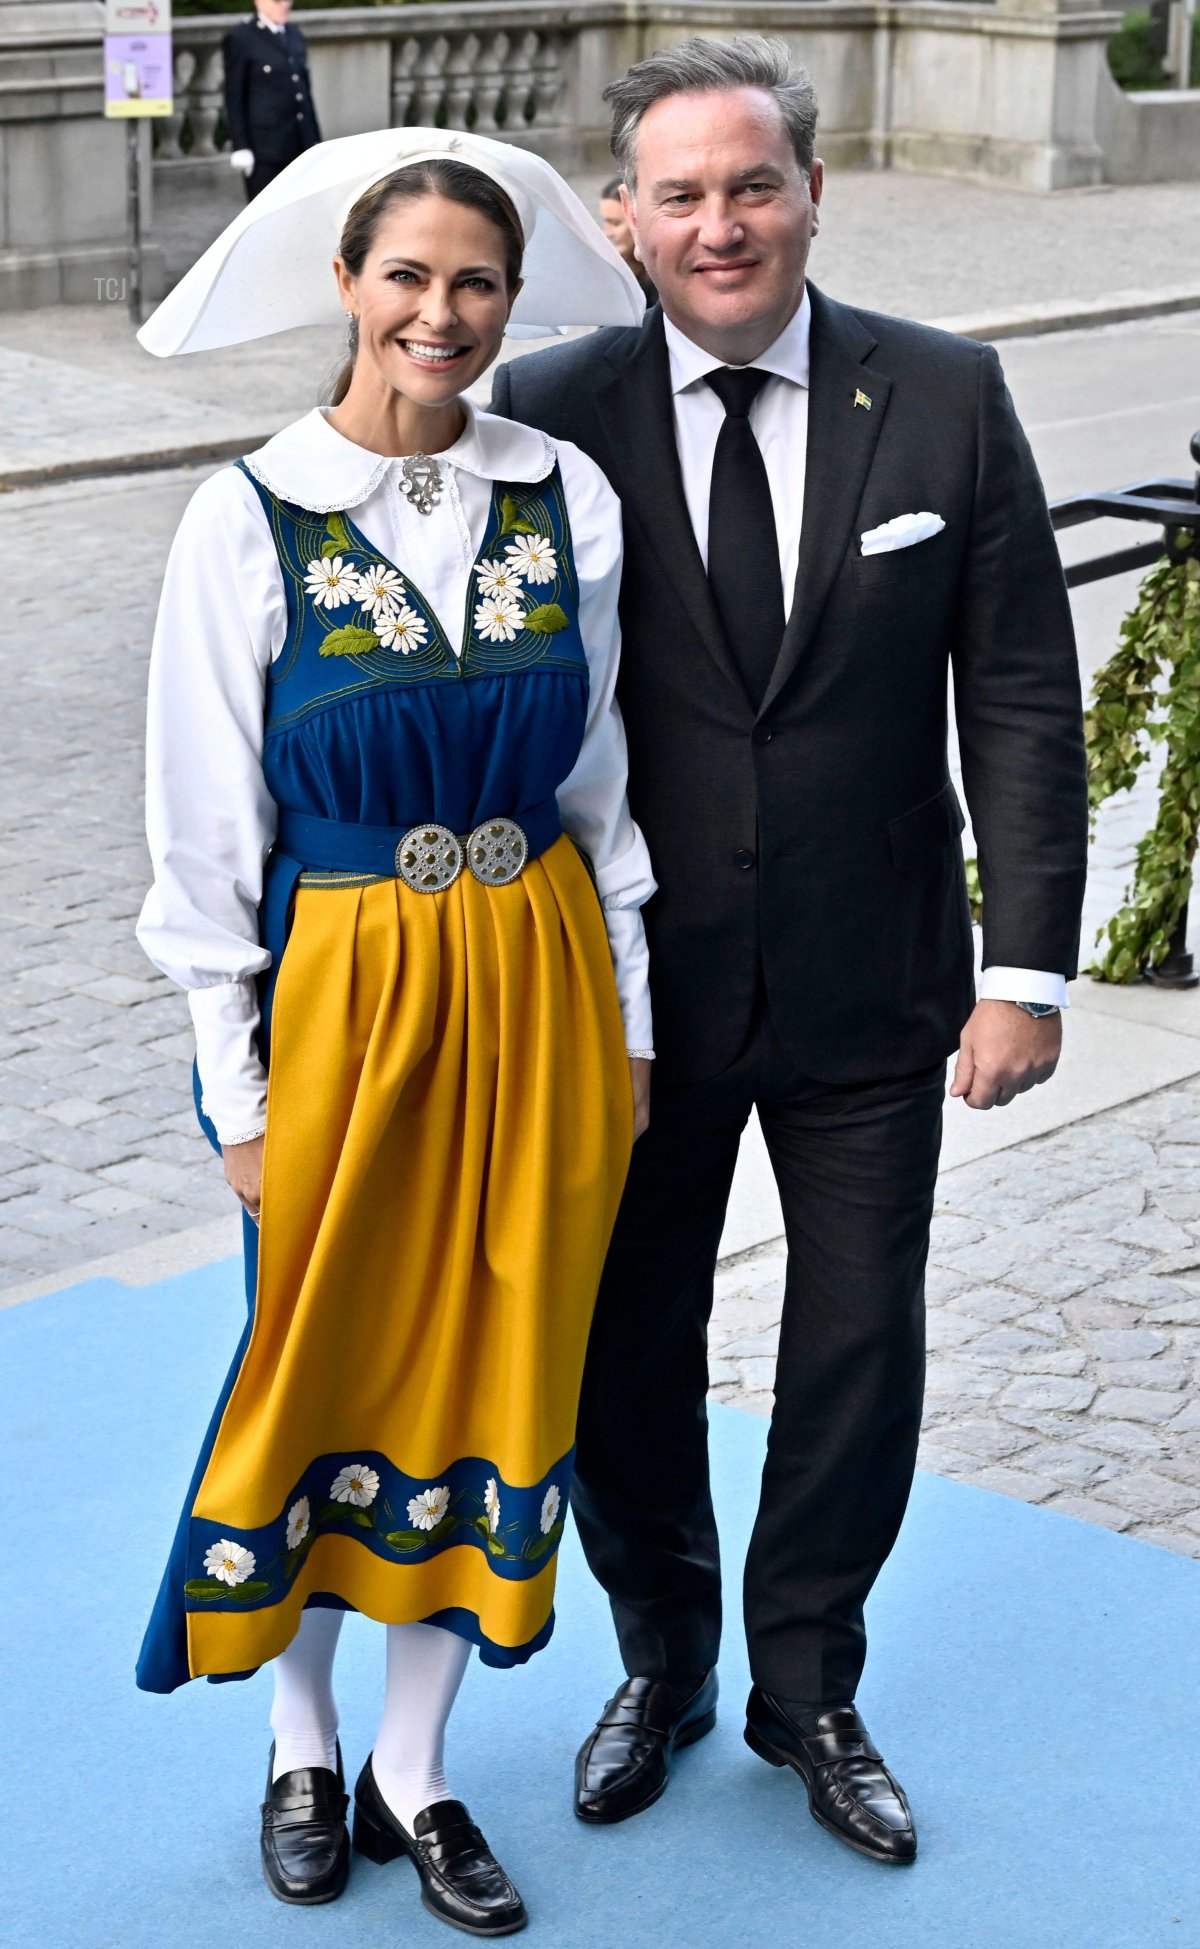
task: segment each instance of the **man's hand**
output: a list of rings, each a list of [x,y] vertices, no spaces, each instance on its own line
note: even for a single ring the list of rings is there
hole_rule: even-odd
[[[244,1143],[222,1147],[222,1157],[227,1181],[252,1220],[258,1224],[261,1204],[264,1138],[260,1137]]]
[[[1061,1014],[1033,1018],[1011,1002],[985,1000],[978,1002],[963,1030],[950,1095],[963,1098],[970,1108],[984,1110],[1011,1102],[1013,1098],[1052,1077],[1061,1051],[1062,1031]]]
[[[652,1063],[645,1058],[630,1057],[629,1062],[633,1096],[634,1115],[633,1134],[634,1141],[648,1128],[650,1106],[650,1092]]]
[[[231,152],[229,158],[232,168],[238,171],[247,177],[252,173],[255,165],[254,153],[248,149],[239,149]]]

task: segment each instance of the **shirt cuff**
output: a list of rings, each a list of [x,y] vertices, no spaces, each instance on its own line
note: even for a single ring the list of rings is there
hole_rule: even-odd
[[[1066,1009],[1070,1006],[1065,978],[1061,974],[1003,966],[990,966],[983,970],[978,999],[1030,1002]]]
[[[627,1051],[639,1054],[653,1049],[653,1035],[648,972],[648,954],[643,920],[639,908],[611,908],[604,911],[625,1035]]]
[[[204,1113],[210,1118],[222,1145],[246,1141],[265,1130],[267,1078],[255,1041],[260,1015],[256,981],[248,979],[188,991],[188,1001],[195,1034]]]
[[[596,888],[607,917],[611,912],[637,909],[646,903],[657,890],[645,842],[639,828],[634,824],[632,842],[621,855],[602,866],[592,865]]]

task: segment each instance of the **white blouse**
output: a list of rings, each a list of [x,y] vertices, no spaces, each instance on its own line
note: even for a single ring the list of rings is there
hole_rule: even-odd
[[[151,657],[148,712],[147,829],[154,874],[136,932],[153,964],[188,991],[207,1112],[223,1144],[245,1141],[265,1128],[266,1078],[254,1041],[259,1012],[255,978],[270,964],[256,925],[265,863],[275,837],[276,807],[266,788],[262,767],[266,673],[286,640],[287,609],[281,565],[259,497],[241,471],[231,466],[205,480],[186,509],[168,560]],[[609,937],[629,1053],[652,1054],[647,952],[640,908],[656,889],[645,843],[628,810],[626,741],[615,693],[620,641],[617,610],[622,558],[619,502],[598,467],[574,445],[478,411],[466,400],[467,424],[459,440],[439,457],[445,491],[430,515],[421,515],[398,489],[402,460],[376,455],[342,437],[316,409],[247,458],[252,474],[276,495],[315,512],[348,511],[370,542],[419,586],[457,651],[473,566],[483,541],[495,479],[534,483],[547,477],[557,458],[567,504],[579,590],[579,623],[590,671],[589,704],[580,758],[556,795],[564,828],[592,860]]]

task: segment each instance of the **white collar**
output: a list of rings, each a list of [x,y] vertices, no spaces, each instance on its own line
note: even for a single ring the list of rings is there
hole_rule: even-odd
[[[809,385],[810,356],[811,302],[806,284],[800,306],[775,341],[749,364],[805,388]],[[664,328],[668,347],[672,393],[677,395],[703,381],[707,374],[721,368],[722,363],[685,336],[664,313]]]
[[[375,491],[390,470],[402,467],[402,459],[378,455],[353,443],[334,428],[319,407],[286,428],[245,459],[250,474],[277,497],[316,513],[357,507]],[[546,435],[531,427],[482,412],[466,397],[461,399],[467,421],[460,439],[436,457],[439,461],[490,482],[497,480],[532,483],[545,479],[555,465],[556,449]]]
[[[278,36],[286,36],[286,27],[284,23],[276,23],[269,20],[264,16],[256,13],[256,19],[259,26]]]

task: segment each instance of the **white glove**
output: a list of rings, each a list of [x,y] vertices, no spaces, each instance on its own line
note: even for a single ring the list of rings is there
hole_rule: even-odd
[[[255,158],[253,152],[247,148],[233,151],[230,155],[229,160],[232,167],[248,177],[255,167]]]

